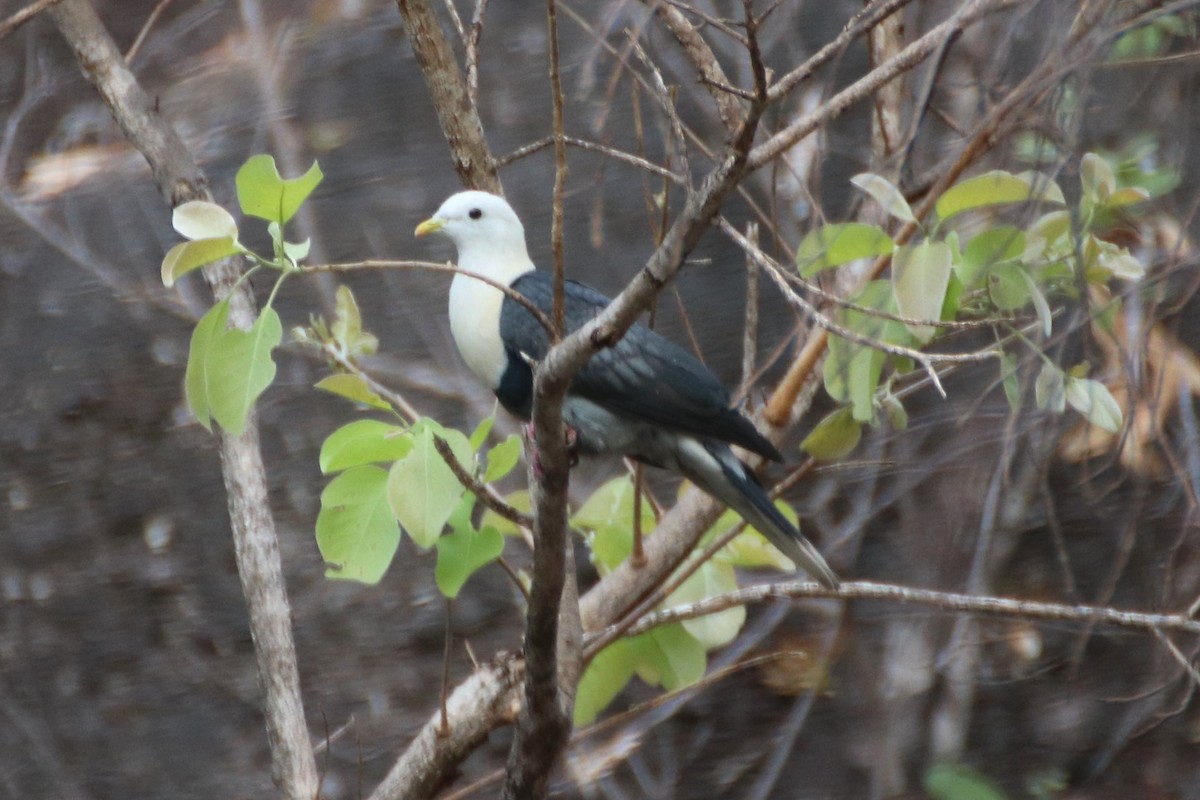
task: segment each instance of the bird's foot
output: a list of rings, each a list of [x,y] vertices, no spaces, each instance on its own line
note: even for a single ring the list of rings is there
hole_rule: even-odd
[[[530,445],[531,464],[536,480],[541,481],[544,477],[544,470],[541,465],[540,456],[540,450],[537,444],[534,424],[531,420],[525,427],[525,433]],[[572,468],[577,465],[579,460],[578,443],[578,432],[569,425],[564,425],[565,432],[564,436],[568,455],[568,468]]]

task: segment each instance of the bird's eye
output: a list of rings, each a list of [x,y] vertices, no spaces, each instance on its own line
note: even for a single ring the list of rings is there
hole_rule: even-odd
[[[482,211],[478,208],[474,208],[469,211],[468,216],[472,219],[480,219],[482,216]]]

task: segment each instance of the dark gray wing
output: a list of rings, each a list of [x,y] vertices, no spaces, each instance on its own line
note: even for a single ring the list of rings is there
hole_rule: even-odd
[[[758,433],[751,422],[729,406],[730,394],[713,373],[687,351],[644,326],[635,323],[615,347],[597,352],[576,376],[570,391],[616,413],[645,420],[668,429],[733,443],[774,460],[783,460],[774,446]],[[506,297],[501,312],[501,337],[507,348],[539,362],[549,349],[549,336],[535,318],[517,302]],[[565,282],[565,313],[568,332],[574,332],[599,314],[611,300],[581,283]],[[520,277],[511,286],[550,316],[552,306],[552,278],[549,273],[533,271]]]

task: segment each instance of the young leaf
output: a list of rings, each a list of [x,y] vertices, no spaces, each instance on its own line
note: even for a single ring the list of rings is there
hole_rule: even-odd
[[[988,285],[989,295],[994,305],[1000,310],[1009,311],[1022,308],[1029,303],[1031,298],[1029,288],[1024,271],[1020,265],[1013,263],[1008,263],[995,266],[988,273]]]
[[[392,406],[378,394],[372,390],[360,376],[349,373],[339,373],[328,376],[315,384],[315,388],[343,397],[351,401],[384,411],[393,411]]]
[[[498,480],[508,474],[519,461],[522,448],[522,442],[519,436],[512,434],[501,443],[493,447],[488,451],[484,482],[489,483]]]
[[[671,692],[695,683],[703,676],[706,666],[705,648],[679,622],[655,628],[644,634],[631,638],[629,642],[637,660],[636,672],[646,683],[656,686],[660,685]]]
[[[598,653],[585,670],[578,684],[574,708],[574,723],[577,728],[589,724],[617,697],[633,677],[635,670],[635,652],[626,639],[617,639]]]
[[[1085,206],[1096,205],[1103,205],[1116,188],[1116,178],[1112,167],[1107,160],[1095,153],[1088,153],[1083,156],[1080,165],[1080,176],[1082,192],[1082,196]]]
[[[952,268],[950,247],[943,241],[926,241],[916,245],[905,245],[897,247],[893,257],[892,286],[897,307],[901,316],[922,320],[939,320]],[[920,343],[926,343],[933,338],[938,329],[929,325],[907,325],[909,331]]]
[[[340,471],[355,466],[374,463],[391,462],[404,457],[413,449],[413,438],[407,430],[398,426],[368,419],[355,421],[343,426],[328,436],[322,445],[319,457],[319,465],[323,474]]]
[[[236,436],[241,434],[253,404],[274,379],[276,367],[270,353],[282,341],[282,326],[278,313],[272,308],[265,308],[250,330],[228,329],[215,339],[209,353],[207,369],[208,379],[208,402],[214,419],[228,432]]]
[[[818,461],[833,461],[848,455],[859,443],[862,433],[862,424],[855,420],[850,407],[841,407],[832,412],[819,422],[800,444],[800,448]]]
[[[804,237],[797,250],[797,265],[802,276],[810,277],[822,271],[860,258],[875,257],[893,252],[893,241],[881,228],[860,223],[843,223],[821,226]]]
[[[1089,379],[1067,377],[1065,391],[1065,401],[1088,420],[1091,424],[1113,433],[1118,432],[1122,426],[1123,415],[1119,405],[1107,387],[1102,383]]]
[[[1021,268],[1020,273],[1025,281],[1030,297],[1043,328],[1043,332],[1046,337],[1051,336],[1053,316],[1048,303],[1043,293],[1029,273]]]
[[[470,576],[499,557],[504,547],[504,538],[496,529],[486,526],[477,532],[467,524],[437,539],[437,563],[435,569],[435,581],[442,594],[448,598],[454,599]]]
[[[239,203],[244,214],[283,224],[290,220],[304,201],[321,181],[324,175],[316,161],[303,176],[293,179],[285,180],[280,176],[273,157],[269,155],[258,155],[249,159],[239,170],[235,178]]]
[[[995,170],[960,182],[949,188],[937,201],[935,207],[938,216],[943,220],[963,212],[993,205],[1020,203],[1041,199],[1054,200],[1044,197],[1045,187],[1035,186],[1029,177],[1015,175],[1005,171]]]
[[[492,414],[480,421],[472,433],[469,438],[469,443],[473,451],[477,452],[481,450],[491,432],[495,422],[495,407]]]
[[[335,317],[330,329],[331,336],[342,352],[351,357],[373,354],[377,349],[379,340],[373,335],[363,331],[359,307],[350,289],[344,285],[340,285],[337,290],[336,297]]]
[[[231,214],[219,205],[210,202],[197,200],[183,203],[175,208],[172,215],[172,225],[179,234],[190,240],[230,238],[236,240],[238,233],[237,224]]]
[[[388,472],[375,466],[356,466],[335,477],[321,494],[321,507],[316,526],[317,544],[327,567],[326,578],[354,580],[367,584],[378,583],[392,561],[400,540],[400,529],[389,507],[386,494]]]
[[[161,277],[165,287],[171,288],[178,279],[189,272],[208,264],[246,251],[234,237],[223,237],[222,238],[200,239],[180,243],[173,246],[164,257],[161,267]]]
[[[1046,362],[1035,381],[1035,399],[1038,407],[1042,409],[1062,413],[1065,409],[1065,377],[1062,371],[1056,365]]]
[[[185,376],[185,394],[188,405],[193,414],[203,427],[210,431],[212,414],[209,391],[210,381],[210,361],[216,342],[223,334],[226,328],[229,311],[229,301],[228,297],[216,304],[200,319],[192,333]]]
[[[670,608],[692,604],[705,599],[734,591],[738,588],[737,578],[733,567],[728,564],[709,561],[703,564],[676,589],[664,602],[665,607]],[[734,606],[726,610],[684,621],[681,625],[707,650],[723,646],[735,639],[746,619],[745,606]]]
[[[469,467],[473,456],[467,438],[459,431],[442,429],[426,418],[413,426],[414,445],[408,455],[394,463],[389,473],[388,497],[392,510],[404,528],[419,546],[426,548],[434,545],[448,519],[466,490],[434,447],[434,436],[441,435],[462,464]]]
[[[886,212],[902,221],[915,223],[916,219],[907,201],[897,187],[881,175],[870,173],[862,173],[851,178],[851,183],[864,191],[879,203]]]

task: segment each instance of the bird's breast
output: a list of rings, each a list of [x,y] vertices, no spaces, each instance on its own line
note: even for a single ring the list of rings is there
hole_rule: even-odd
[[[452,334],[458,349],[471,371],[493,391],[498,388],[507,365],[507,358],[500,334],[500,315],[504,294],[492,286],[476,279],[460,274],[454,277],[449,294],[449,315]]]

